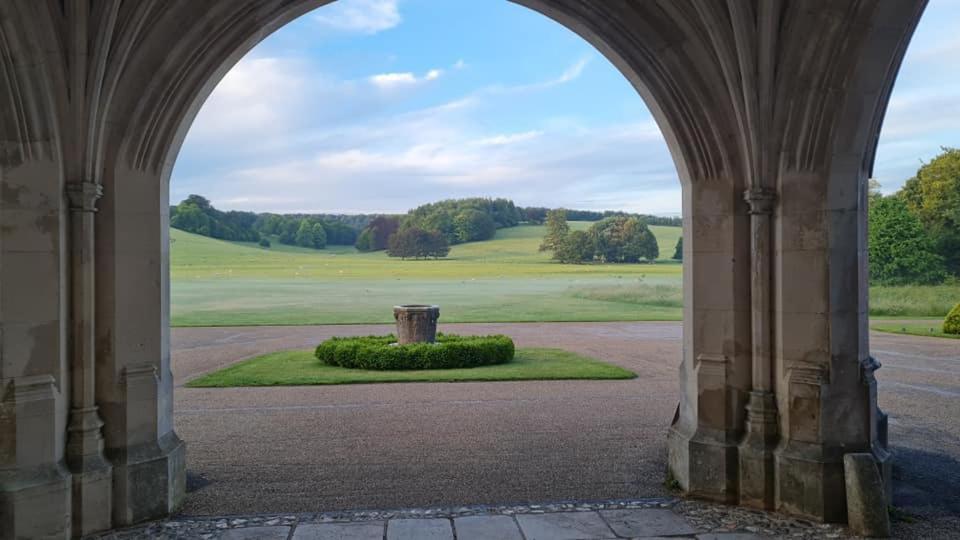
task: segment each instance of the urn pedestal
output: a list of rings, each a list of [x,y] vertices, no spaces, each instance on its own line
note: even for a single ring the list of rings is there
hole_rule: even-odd
[[[433,305],[426,305],[413,304],[409,305],[394,306],[394,314],[396,322],[398,342],[400,345],[412,343],[431,343],[436,341],[437,322],[439,317],[439,306]]]

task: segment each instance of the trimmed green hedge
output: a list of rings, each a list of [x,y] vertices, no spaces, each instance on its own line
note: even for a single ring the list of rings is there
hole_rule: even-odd
[[[945,319],[943,325],[943,333],[945,334],[960,335],[960,303],[958,303],[948,314]]]
[[[435,344],[425,343],[394,345],[396,339],[395,335],[358,337],[334,337],[323,342],[316,348],[315,355],[322,362],[329,365],[349,368],[375,370],[405,370],[466,368],[511,362],[514,356],[515,349],[513,341],[505,335],[477,336],[463,336],[439,333]]]

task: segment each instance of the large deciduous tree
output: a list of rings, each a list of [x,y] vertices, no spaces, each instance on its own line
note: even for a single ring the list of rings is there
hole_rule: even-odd
[[[446,257],[449,252],[449,245],[444,236],[437,231],[430,231],[415,227],[406,227],[391,235],[387,254],[391,257],[399,257],[403,259],[437,258]]]
[[[960,148],[943,148],[943,152],[931,161],[920,168],[914,177],[908,180],[899,194],[906,203],[912,213],[916,215],[933,240],[936,252],[944,259],[947,270],[952,274],[960,276]]]
[[[546,220],[546,225],[547,231],[539,248],[540,251],[556,251],[570,231],[569,225],[567,221],[567,217],[566,210],[561,209],[547,211]]]
[[[597,249],[595,236],[588,231],[577,230],[569,233],[560,241],[554,251],[554,259],[564,263],[580,264],[590,262],[594,259]]]
[[[653,261],[659,256],[659,249],[656,239],[645,223],[634,217],[618,216],[605,219],[593,225],[591,231],[596,239],[597,257],[605,262],[620,263],[636,263],[642,260]]]
[[[936,253],[933,241],[918,218],[912,214],[903,200],[896,196],[872,199],[869,211],[869,230],[868,243],[871,283],[886,285],[921,284],[935,284],[943,281],[946,275],[942,258]]]

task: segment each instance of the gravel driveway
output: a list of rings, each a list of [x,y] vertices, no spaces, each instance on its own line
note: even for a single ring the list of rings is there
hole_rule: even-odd
[[[301,327],[179,328],[172,330],[176,427],[188,444],[188,494],[184,515],[214,515],[272,512],[309,512],[359,508],[387,508],[578,499],[583,500],[662,496],[665,465],[665,433],[677,402],[677,370],[681,348],[679,323],[443,324],[443,331],[478,334],[506,333],[520,345],[558,347],[597,357],[635,371],[640,377],[625,381],[544,381],[477,383],[411,383],[314,387],[195,389],[181,387],[184,381],[247,357],[276,350],[311,347],[328,336],[386,333],[391,327],[362,325]],[[885,365],[878,373],[881,406],[891,415],[890,440],[896,451],[896,504],[921,519],[913,527],[960,528],[960,394],[960,341],[876,333],[871,334],[872,353]]]

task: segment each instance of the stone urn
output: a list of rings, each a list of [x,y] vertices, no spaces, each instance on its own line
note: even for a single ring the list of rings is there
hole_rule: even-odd
[[[393,307],[396,322],[398,342],[400,345],[412,343],[433,343],[436,339],[437,322],[439,317],[439,305],[427,305],[412,304]]]

